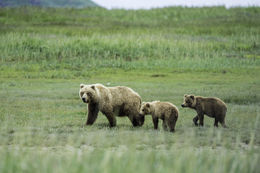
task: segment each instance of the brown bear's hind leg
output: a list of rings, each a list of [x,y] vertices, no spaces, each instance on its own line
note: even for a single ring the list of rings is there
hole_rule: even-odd
[[[97,117],[99,111],[98,106],[97,104],[93,103],[89,103],[88,106],[88,116],[87,120],[86,125],[92,125],[95,121]]]
[[[199,126],[198,125],[197,121],[199,120],[198,114],[197,117],[196,115],[193,119],[193,123],[194,121],[195,126]]]
[[[170,132],[174,132],[175,131],[175,127],[178,117],[174,115],[170,116],[169,120],[167,122],[168,126],[170,130]]]
[[[219,123],[223,126],[221,127],[227,128],[226,124],[225,123],[225,113],[224,115],[221,113],[220,113],[215,117],[218,117],[218,122],[221,122]]]
[[[222,119],[220,122],[223,128],[227,128],[226,124],[225,123],[225,119]]]
[[[138,116],[140,117],[139,120],[139,126],[142,126],[143,125],[145,120],[145,116]]]
[[[134,127],[141,126],[143,125],[144,121],[144,116],[140,116],[140,118],[138,118],[139,113],[136,111],[135,112],[131,111],[126,111],[127,113],[127,115],[129,119]]]
[[[133,116],[132,116],[132,118],[130,118],[130,115],[129,118],[132,123],[132,124],[135,128],[136,126],[140,126],[138,119]],[[132,120],[131,120],[132,119]]]
[[[131,110],[133,111],[125,111],[128,112],[127,115],[130,120],[132,123],[134,127],[141,126],[144,124],[144,118],[145,120],[144,116],[139,116],[139,112],[137,111]]]

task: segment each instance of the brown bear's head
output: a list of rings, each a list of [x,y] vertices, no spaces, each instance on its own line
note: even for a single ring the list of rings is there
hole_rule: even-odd
[[[95,85],[88,85],[80,84],[80,86],[79,95],[83,102],[86,103],[95,102],[96,100],[96,89]]]
[[[140,110],[139,114],[142,116],[149,114],[151,114],[152,110],[151,111],[152,108],[150,107],[152,107],[150,103],[148,102],[143,102],[141,107]]]
[[[187,107],[194,108],[196,104],[196,100],[194,95],[189,95],[185,94],[184,97],[184,103],[180,106],[185,107]]]

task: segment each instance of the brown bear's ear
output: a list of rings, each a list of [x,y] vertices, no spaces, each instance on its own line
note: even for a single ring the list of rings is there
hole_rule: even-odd
[[[150,105],[149,102],[148,104],[147,102],[146,105],[149,109]]]
[[[95,86],[94,85],[90,87],[93,88],[91,89],[95,90]]]
[[[194,95],[190,95],[190,98],[194,100]]]
[[[80,88],[83,88],[84,86],[84,84],[80,84]]]
[[[187,97],[189,95],[185,94],[184,97]]]

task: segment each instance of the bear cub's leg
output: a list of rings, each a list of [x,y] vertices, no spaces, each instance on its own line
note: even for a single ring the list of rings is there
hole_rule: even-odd
[[[196,127],[197,125],[198,127],[198,123],[197,123],[199,119],[198,115],[196,115],[193,119],[193,121]]]
[[[154,117],[151,119],[153,119],[154,129],[158,129],[158,120],[159,122],[158,118]]]
[[[199,118],[199,125],[202,126],[204,125],[204,115],[202,114],[198,116]]]
[[[223,128],[228,128],[225,123],[225,118],[223,116],[220,120],[220,122]]]
[[[217,127],[218,127],[218,120],[215,116],[214,126]]]
[[[175,131],[175,127],[177,119],[178,118],[174,115],[171,115],[168,120],[167,123],[167,124],[169,128],[170,132],[174,132]]]

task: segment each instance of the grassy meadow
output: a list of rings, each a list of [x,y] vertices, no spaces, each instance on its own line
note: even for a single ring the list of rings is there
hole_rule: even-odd
[[[260,34],[260,8],[256,7],[227,9],[223,7],[187,8],[177,7],[146,10],[107,10],[100,8],[68,9],[64,8],[24,8],[0,8],[0,172],[104,172],[108,173],[125,172],[183,172],[218,173],[259,172],[260,166]],[[109,128],[107,119],[100,113],[96,122],[91,126],[85,126],[87,107],[79,98],[78,93],[80,83],[101,83],[107,86],[125,85],[132,88],[139,93],[144,101],[160,100],[169,101],[178,106],[180,113],[175,133],[164,132],[159,121],[159,131],[154,131],[151,117],[147,116],[144,125],[138,128],[133,128],[128,118],[117,117],[117,127]],[[191,120],[196,114],[194,110],[180,108],[184,94],[191,94],[218,97],[225,101],[228,107],[226,122],[228,129],[213,127],[214,119],[204,116],[204,127],[195,127]]]

